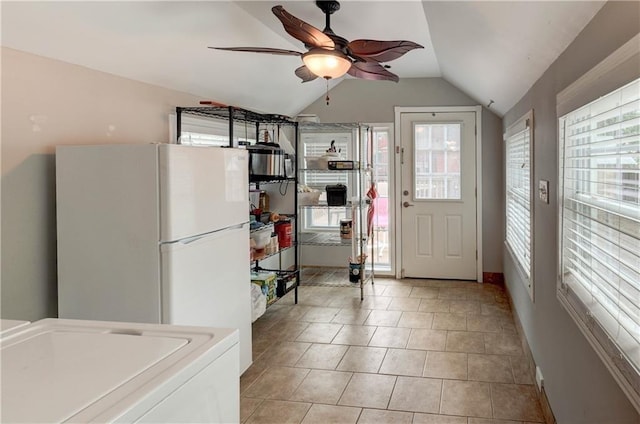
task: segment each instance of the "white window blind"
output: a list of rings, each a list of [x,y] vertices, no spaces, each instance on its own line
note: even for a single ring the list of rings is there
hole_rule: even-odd
[[[531,166],[532,112],[530,112],[508,128],[505,135],[506,147],[506,244],[511,254],[518,264],[523,276],[523,280],[527,286],[530,297],[533,298],[533,291],[531,273]]]
[[[303,156],[299,159],[320,157],[327,152],[333,140],[336,151],[339,151],[342,159],[351,158],[351,138],[349,134],[341,133],[303,133],[300,141],[303,151]],[[326,186],[340,183],[346,185],[348,184],[348,174],[343,172],[304,172],[302,176],[302,182],[312,188],[324,191]]]
[[[187,114],[183,114],[181,118],[181,136],[180,140],[181,144],[194,145],[223,146],[229,146],[229,125],[228,121],[221,119],[208,119]],[[256,138],[256,128],[254,124],[234,123],[234,140],[255,142]],[[170,139],[175,141],[176,114],[170,114]]]
[[[560,149],[559,153],[560,209],[560,275],[559,298],[578,323],[630,398],[638,407],[640,398],[640,78],[590,103],[559,118]]]

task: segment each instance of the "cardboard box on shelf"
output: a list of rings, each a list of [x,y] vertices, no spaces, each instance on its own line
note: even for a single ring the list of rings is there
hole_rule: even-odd
[[[277,281],[277,277],[276,273],[272,272],[252,272],[251,277],[251,282],[261,287],[263,293],[267,299],[267,304],[271,303],[277,299],[276,291]]]

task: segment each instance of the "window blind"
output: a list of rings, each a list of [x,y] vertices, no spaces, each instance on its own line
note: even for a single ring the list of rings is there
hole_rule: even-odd
[[[508,129],[505,135],[506,143],[506,212],[506,243],[511,254],[517,262],[524,277],[529,294],[533,299],[533,294],[531,274],[531,163],[532,114],[531,111]]]
[[[350,151],[351,145],[351,138],[348,134],[340,133],[311,133],[305,134],[301,137],[301,143],[304,157],[319,157],[323,155],[331,145],[331,141],[335,141],[334,145],[337,151],[340,151],[341,157],[344,159],[353,157]],[[303,183],[315,189],[324,191],[326,186],[340,183],[346,185],[348,184],[348,174],[344,172],[304,172],[302,175]]]
[[[605,361],[625,390],[638,406],[640,397],[640,78],[590,103],[559,118],[560,146],[559,156],[560,172],[560,282],[559,297],[573,316],[605,356]]]
[[[182,127],[181,144],[218,146],[229,147],[229,126],[227,121],[223,120],[207,119],[183,114],[181,123]],[[234,123],[234,140],[239,141],[250,141],[255,142],[256,138],[256,128],[254,124],[246,125],[242,123]],[[170,124],[175,126],[175,113],[169,117],[172,121]],[[170,139],[175,140],[175,138]]]

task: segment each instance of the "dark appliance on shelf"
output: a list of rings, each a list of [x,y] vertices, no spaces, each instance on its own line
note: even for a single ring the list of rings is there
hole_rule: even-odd
[[[327,185],[326,188],[327,198],[327,202],[328,206],[345,206],[347,202],[347,189],[345,185],[341,184],[337,184],[335,185]]]

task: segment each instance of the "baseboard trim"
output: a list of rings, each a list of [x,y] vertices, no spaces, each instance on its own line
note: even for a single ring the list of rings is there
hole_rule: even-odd
[[[493,284],[504,285],[505,281],[503,273],[489,272],[483,272],[483,282]]]
[[[507,285],[504,282],[504,275],[500,273],[485,273],[488,274],[498,274],[501,276],[511,309],[517,331],[520,338],[523,351],[529,365],[529,372],[533,381],[535,381],[535,376],[536,364],[529,345],[524,333],[521,321],[515,311],[513,301]],[[534,385],[536,389],[544,418],[546,424],[557,424],[556,420],[547,397],[543,382],[542,388],[538,389],[538,385]]]

